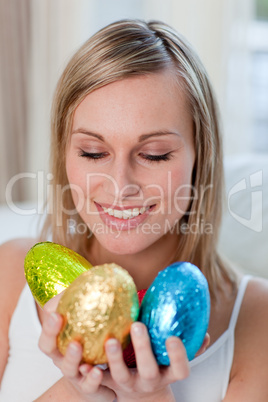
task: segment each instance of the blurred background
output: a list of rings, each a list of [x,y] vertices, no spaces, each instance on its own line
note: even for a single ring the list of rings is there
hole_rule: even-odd
[[[39,210],[27,208],[27,215],[41,213],[40,203],[45,197],[50,178],[48,169],[50,126],[50,110],[53,93],[58,79],[69,58],[86,39],[100,28],[116,20],[124,18],[159,19],[168,23],[188,38],[199,54],[207,70],[217,95],[221,111],[224,134],[224,149],[227,166],[226,173],[236,181],[231,183],[227,176],[227,186],[231,187],[248,176],[246,184],[254,172],[261,171],[263,175],[257,184],[262,184],[267,175],[268,147],[268,0],[97,0],[0,0],[0,186],[0,240],[5,239],[11,226],[5,204],[11,205],[16,215],[11,235],[27,234],[19,222],[21,209],[16,210],[17,203],[29,205],[38,205]],[[251,206],[244,208],[249,209],[242,221],[234,218],[238,211],[228,216],[225,220],[233,219],[235,224],[246,227],[251,218]],[[262,232],[262,238],[268,240],[267,226],[265,232],[262,226],[261,230],[247,229],[252,232]],[[240,192],[239,208],[248,194]],[[233,175],[234,167],[239,165],[240,176]],[[262,203],[259,208],[264,222],[264,208]],[[227,239],[231,228],[227,228],[224,238]],[[236,237],[240,237],[239,228]],[[258,166],[253,165],[256,161]]]

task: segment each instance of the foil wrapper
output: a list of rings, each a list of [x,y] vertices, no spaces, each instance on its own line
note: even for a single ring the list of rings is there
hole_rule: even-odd
[[[136,361],[135,354],[132,342],[130,340],[130,342],[127,346],[123,351],[123,357],[126,364],[129,368],[136,368]],[[137,292],[139,301],[139,305],[141,305],[141,303],[147,290],[148,289],[142,289]]]
[[[88,261],[77,253],[70,249],[61,245],[51,242],[40,242],[32,247],[27,254],[24,263],[25,276],[34,298],[41,307],[53,297],[65,290],[81,273],[85,272],[93,266]]]
[[[127,271],[115,264],[103,264],[105,265],[96,266],[87,272],[80,275],[69,287],[64,293],[58,305],[57,310],[64,318],[63,326],[57,339],[59,351],[64,355],[70,342],[75,340],[81,343],[83,347],[83,362],[93,365],[107,363],[107,359],[104,347],[106,341],[110,338],[116,338],[121,344],[124,349],[130,341],[129,333],[131,324],[138,319],[139,311],[139,304],[136,287],[132,278]]]
[[[187,262],[179,262],[171,265],[159,273],[147,291],[143,299],[141,306],[139,320],[143,322],[147,327],[151,342],[153,352],[159,365],[169,365],[170,363],[165,344],[166,339],[171,336],[176,336],[181,339],[186,349],[188,359],[192,360],[202,344],[208,327],[210,312],[210,298],[207,280],[197,267]]]

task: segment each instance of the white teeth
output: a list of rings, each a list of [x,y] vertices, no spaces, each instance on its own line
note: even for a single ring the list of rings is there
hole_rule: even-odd
[[[104,212],[110,214],[108,215],[113,216],[120,219],[130,219],[135,217],[139,215],[140,214],[142,214],[149,209],[149,207],[135,208],[131,209],[121,210],[116,209],[108,208],[103,207]]]
[[[138,208],[134,208],[132,213],[134,217],[139,215],[140,211],[140,209]]]
[[[123,212],[120,210],[114,210],[113,212],[113,216],[117,218],[122,219],[123,215]]]
[[[132,214],[132,210],[130,209],[126,210],[123,210],[123,219],[127,219],[131,218]]]

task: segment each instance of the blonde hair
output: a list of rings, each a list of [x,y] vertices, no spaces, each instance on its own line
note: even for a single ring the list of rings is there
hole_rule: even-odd
[[[85,256],[90,234],[89,230],[82,235],[68,233],[68,218],[72,217],[79,226],[82,221],[74,206],[68,183],[65,167],[65,155],[75,109],[90,92],[110,83],[128,77],[156,73],[169,68],[174,70],[177,78],[187,97],[195,128],[195,142],[196,158],[193,176],[193,188],[202,190],[201,196],[193,197],[188,211],[180,222],[180,227],[186,223],[189,228],[194,227],[194,231],[179,236],[178,247],[175,260],[189,261],[197,265],[207,278],[213,297],[226,279],[234,283],[231,273],[222,262],[217,252],[217,242],[222,210],[223,178],[222,150],[217,105],[206,71],[195,52],[183,37],[166,24],[157,21],[147,22],[136,20],[123,20],[109,25],[95,34],[79,49],[70,61],[60,79],[56,91],[52,111],[51,168],[54,178],[47,219],[43,229],[43,236],[47,236],[50,228],[53,241],[67,246]],[[204,234],[204,224],[213,227],[212,232]],[[60,197],[56,197],[57,187],[65,190]]]

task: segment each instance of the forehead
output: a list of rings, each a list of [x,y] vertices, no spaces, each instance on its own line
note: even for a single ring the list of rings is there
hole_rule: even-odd
[[[189,110],[188,104],[183,85],[178,79],[173,71],[168,70],[162,72],[122,79],[107,85],[94,91],[85,97],[75,110],[73,122],[73,130],[80,128],[93,129],[101,132],[104,130],[108,132],[115,130],[124,132],[126,130],[133,131],[173,128],[168,126],[176,125],[179,120],[181,125],[187,120],[192,120]]]

